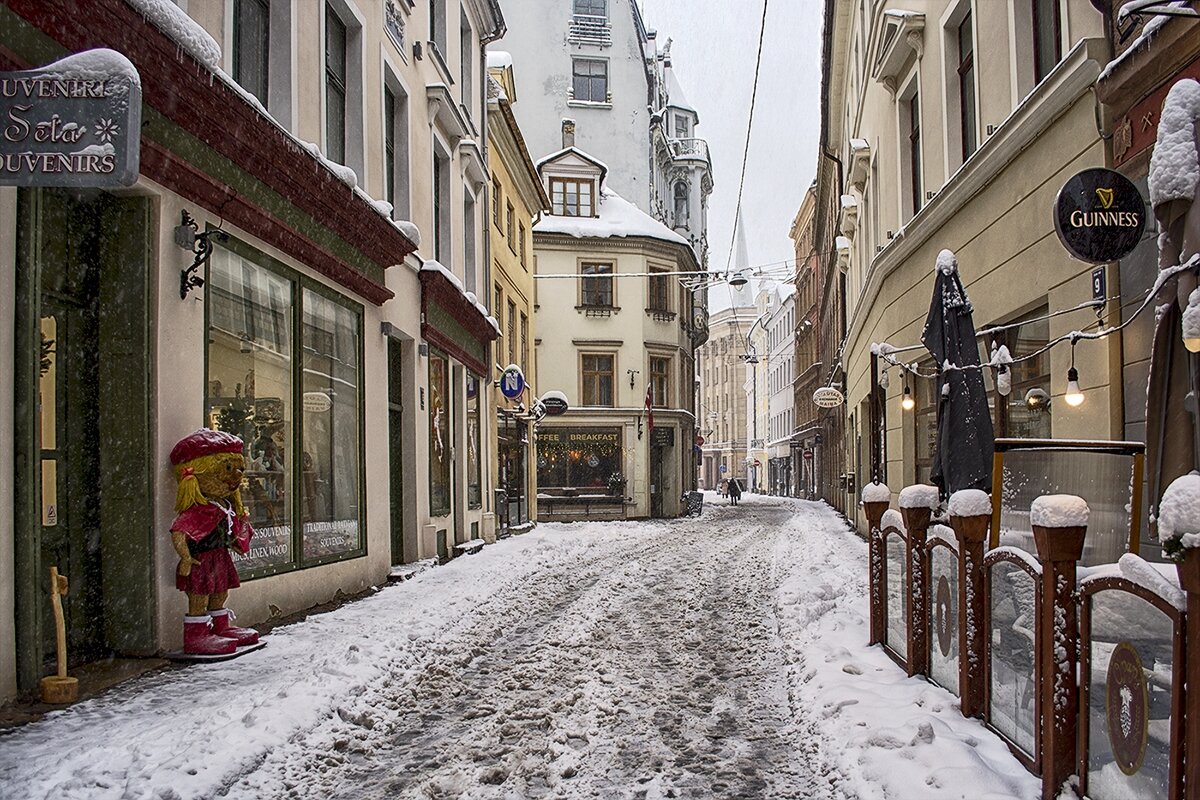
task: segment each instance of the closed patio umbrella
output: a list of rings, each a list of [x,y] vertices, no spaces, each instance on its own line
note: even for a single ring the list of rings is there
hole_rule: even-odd
[[[991,492],[994,440],[989,407],[981,369],[976,368],[980,363],[971,305],[959,276],[956,256],[948,249],[938,254],[933,297],[921,339],[940,369],[938,381],[938,434],[931,478],[944,496],[968,487]]]

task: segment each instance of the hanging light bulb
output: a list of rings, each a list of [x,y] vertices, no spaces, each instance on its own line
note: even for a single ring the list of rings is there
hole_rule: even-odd
[[[1067,404],[1073,407],[1077,407],[1083,403],[1085,398],[1078,382],[1078,372],[1074,364],[1074,342],[1072,342],[1072,362],[1068,372],[1068,380],[1066,392],[1064,399]]]
[[[901,403],[902,407],[905,411],[911,411],[915,406],[915,401],[912,395],[910,387],[906,382],[903,388],[903,394]]]
[[[1064,399],[1067,404],[1073,407],[1077,407],[1083,403],[1085,398],[1078,383],[1078,372],[1075,367],[1071,367],[1068,372],[1068,380],[1066,392]]]

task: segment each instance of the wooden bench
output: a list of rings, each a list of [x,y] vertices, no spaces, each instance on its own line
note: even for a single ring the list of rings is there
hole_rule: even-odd
[[[625,501],[623,497],[597,494],[565,495],[549,495],[541,494],[538,498],[539,520],[582,520],[586,519],[615,520],[625,518]]]

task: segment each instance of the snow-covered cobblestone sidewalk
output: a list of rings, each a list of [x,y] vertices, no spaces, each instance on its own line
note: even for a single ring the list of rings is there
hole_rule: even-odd
[[[486,798],[560,797],[917,798],[1034,798],[1039,788],[990,732],[959,716],[953,696],[921,680],[906,678],[879,650],[866,648],[865,547],[825,505],[747,495],[736,509],[708,494],[703,518],[661,522],[546,525],[329,613],[271,633],[269,647],[238,660],[152,675],[0,738],[0,796],[40,798],[377,797]]]

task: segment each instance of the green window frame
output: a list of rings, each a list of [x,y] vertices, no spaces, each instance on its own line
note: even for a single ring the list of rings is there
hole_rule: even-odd
[[[232,236],[216,246],[205,271],[205,425],[230,430],[246,440],[247,477],[241,494],[257,528],[249,556],[234,555],[241,579],[250,580],[367,556],[363,306]],[[269,390],[267,376],[273,370],[279,391]]]

